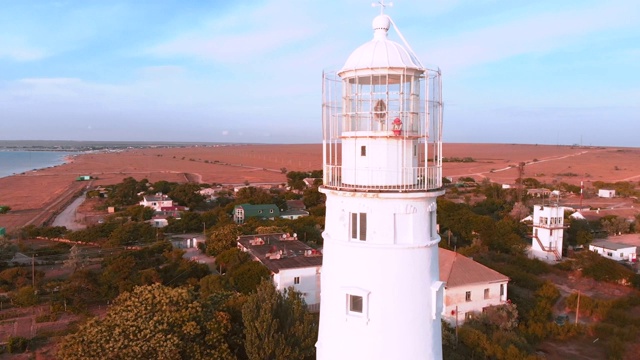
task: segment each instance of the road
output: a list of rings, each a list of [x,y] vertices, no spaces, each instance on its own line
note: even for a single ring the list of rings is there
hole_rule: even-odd
[[[59,215],[55,217],[54,221],[52,222],[52,226],[63,226],[70,230],[75,231],[85,229],[86,225],[76,222],[76,211],[79,206],[83,203],[86,197],[86,191],[80,196],[78,197],[65,208]]]

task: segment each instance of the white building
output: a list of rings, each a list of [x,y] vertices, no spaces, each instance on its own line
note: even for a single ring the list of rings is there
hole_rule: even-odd
[[[533,228],[531,252],[531,256],[544,261],[561,260],[562,256],[564,225],[564,207],[553,205],[549,206],[539,205],[534,205]]]
[[[615,190],[609,189],[599,189],[598,192],[598,197],[605,198],[614,198],[616,193]]]
[[[353,359],[442,359],[441,326],[443,283],[439,280],[436,198],[444,193],[442,185],[441,127],[442,117],[440,72],[423,66],[405,41],[403,45],[388,39],[388,31],[393,21],[382,13],[373,20],[374,38],[354,51],[340,71],[323,73],[323,184],[319,190],[327,196],[324,238],[322,280],[322,296],[317,353],[318,360]]]
[[[282,291],[290,287],[301,292],[310,311],[318,311],[320,300],[320,277],[323,259],[322,253],[286,234],[267,234],[263,235],[255,235],[239,236],[238,241],[238,246],[242,251],[247,252],[256,260],[261,262],[271,271],[274,284],[278,290]]]
[[[481,313],[486,307],[501,305],[507,303],[507,291],[508,277],[471,259],[452,251],[440,248],[439,252],[440,280],[446,283],[445,288],[443,319],[453,325],[461,325],[467,319],[477,313]]]
[[[597,253],[604,257],[614,260],[619,261],[626,261],[633,262],[637,261],[637,247],[632,245],[617,243],[604,240],[599,241],[595,241],[589,245],[589,250]]]
[[[153,208],[156,211],[161,211],[162,208],[173,207],[173,201],[168,196],[161,193],[158,193],[154,195],[147,195],[143,196],[143,200],[139,203],[140,205]]]

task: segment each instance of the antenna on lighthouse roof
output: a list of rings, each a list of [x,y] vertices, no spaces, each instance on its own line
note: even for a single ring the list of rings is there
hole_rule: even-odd
[[[383,15],[384,13],[384,9],[387,7],[391,7],[393,6],[393,2],[391,2],[387,4],[385,4],[384,0],[378,0],[377,2],[373,2],[370,6],[375,7],[380,6],[381,10],[380,14]]]

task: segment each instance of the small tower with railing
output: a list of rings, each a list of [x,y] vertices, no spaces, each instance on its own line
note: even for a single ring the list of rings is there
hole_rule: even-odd
[[[563,239],[564,230],[566,227],[564,224],[564,207],[561,206],[557,205],[534,205],[531,256],[544,261],[558,261],[562,259]]]
[[[321,287],[320,327],[317,348],[317,359],[441,359],[442,355],[440,315],[442,311],[443,284],[439,280],[436,198],[444,193],[442,186],[442,111],[440,70],[424,67],[389,17],[383,12],[373,20],[374,38],[354,51],[339,71],[323,73],[323,184],[320,191],[327,195]],[[392,24],[403,44],[389,40],[388,32]]]

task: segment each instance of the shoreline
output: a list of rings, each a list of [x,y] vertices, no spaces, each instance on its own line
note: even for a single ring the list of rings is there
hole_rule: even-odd
[[[32,150],[10,150],[0,149],[0,154],[5,153],[28,153],[30,154],[35,152],[39,153],[56,155],[48,159],[36,160],[37,164],[29,164],[23,159],[7,159],[7,170],[2,170],[3,165],[0,161],[0,179],[15,176],[24,175],[31,172],[36,172],[56,167],[67,164],[73,163],[75,156],[83,153],[81,152],[74,153],[67,151]],[[20,164],[15,166],[13,162],[17,160]],[[29,159],[30,162],[35,160]],[[59,153],[67,153],[63,155]]]

